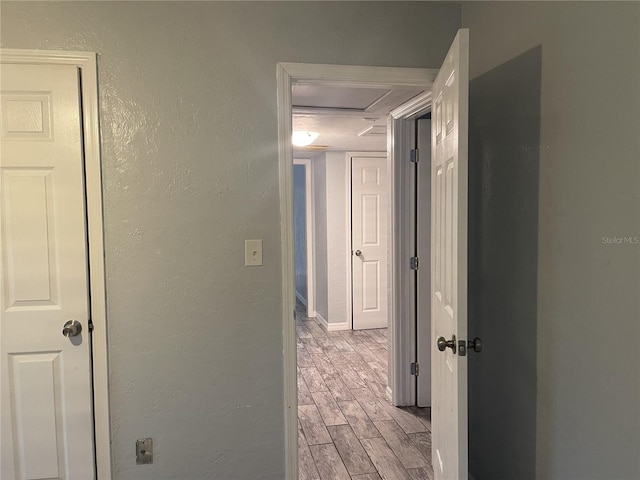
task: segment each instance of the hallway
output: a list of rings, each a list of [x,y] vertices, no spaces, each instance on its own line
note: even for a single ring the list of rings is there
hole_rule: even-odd
[[[422,409],[415,407],[398,408],[391,405],[386,397],[387,375],[387,329],[327,332],[315,319],[306,317],[302,305],[296,306],[298,395],[299,480],[424,480],[433,478],[431,459],[430,409]]]

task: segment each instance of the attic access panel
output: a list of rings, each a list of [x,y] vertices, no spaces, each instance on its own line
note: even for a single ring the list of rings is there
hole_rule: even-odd
[[[386,88],[369,88],[323,85],[311,85],[309,84],[299,85],[294,84],[292,87],[292,98],[294,107],[318,108],[339,109],[348,109],[364,111],[371,106],[390,93],[392,89]]]

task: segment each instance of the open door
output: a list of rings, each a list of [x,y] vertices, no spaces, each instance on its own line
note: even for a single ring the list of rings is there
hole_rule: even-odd
[[[431,183],[432,201],[431,232],[432,280],[431,284],[432,302],[432,337],[437,342],[432,351],[433,390],[432,395],[432,434],[434,478],[438,480],[466,480],[468,476],[467,361],[467,228],[468,166],[468,29],[461,29],[456,36],[434,83],[433,91]]]

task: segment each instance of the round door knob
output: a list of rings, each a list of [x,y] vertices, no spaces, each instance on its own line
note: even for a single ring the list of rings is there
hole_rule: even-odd
[[[355,255],[360,257],[362,254],[361,250],[356,250],[355,253]]]
[[[70,320],[65,323],[63,327],[62,334],[66,337],[73,337],[78,335],[82,332],[82,327],[81,323],[76,320]]]
[[[472,350],[477,353],[481,352],[483,347],[482,341],[480,338],[476,337],[472,340],[468,340],[468,350]]]
[[[444,352],[447,348],[451,348],[452,351],[455,355],[456,351],[456,337],[457,336],[453,335],[452,340],[447,340],[443,337],[439,337],[437,340],[437,346],[439,351]]]

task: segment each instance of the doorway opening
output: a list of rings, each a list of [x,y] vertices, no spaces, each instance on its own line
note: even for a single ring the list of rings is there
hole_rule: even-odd
[[[369,472],[364,470],[378,467],[380,455],[388,454],[397,460],[392,468],[417,470],[417,475],[429,475],[423,469],[430,469],[430,461],[424,456],[430,452],[429,411],[416,408],[415,377],[410,374],[415,358],[416,327],[404,298],[411,286],[407,262],[410,217],[406,213],[405,184],[408,170],[400,158],[408,159],[415,138],[414,119],[431,109],[430,87],[438,70],[293,64],[278,64],[281,211],[283,215],[283,286],[285,377],[286,448],[288,477],[296,478],[300,458],[300,469],[309,468],[313,479],[313,468],[331,468],[335,478]],[[318,111],[294,103],[293,86],[309,94],[315,88],[377,90],[386,98],[388,109],[382,117],[384,150],[376,149],[386,157],[388,229],[385,233],[388,243],[388,283],[383,300],[388,308],[388,332],[331,328],[331,314],[326,323],[317,320],[321,299],[316,280],[315,319],[309,316],[310,310],[300,304],[296,309],[294,220],[293,160],[302,154],[291,148],[291,135],[295,121],[293,113],[311,116]],[[325,155],[319,162],[326,188],[326,162],[330,146],[324,144],[307,155],[313,178],[315,156]],[[347,147],[342,152],[343,188],[351,187],[351,162]],[[357,105],[340,105],[334,115],[342,120],[356,115]],[[349,234],[349,241],[343,240],[345,264],[351,266],[356,250]],[[413,94],[400,100],[387,93],[393,86],[405,91],[415,87]],[[392,446],[406,439],[411,455],[394,452]],[[354,455],[363,462],[358,465],[349,464],[343,459]],[[359,447],[348,456],[341,450],[346,444]],[[353,305],[343,309],[350,323]],[[330,105],[316,106],[326,113]],[[314,241],[318,242],[319,232],[314,228]],[[317,272],[322,269],[316,260],[314,267]],[[301,365],[297,352],[303,350]],[[296,336],[296,324],[303,336]],[[372,366],[383,366],[376,372]]]

